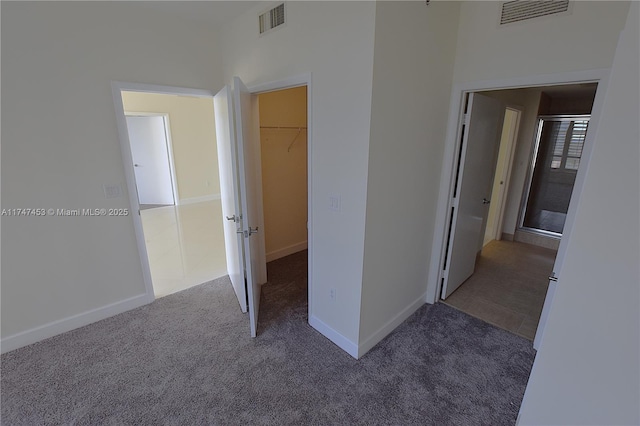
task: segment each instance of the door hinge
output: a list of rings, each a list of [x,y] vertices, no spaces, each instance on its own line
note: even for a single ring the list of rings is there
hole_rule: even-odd
[[[241,234],[246,238],[248,238],[252,235],[257,233],[258,231],[258,227],[254,228],[249,227],[249,229],[247,230],[239,230],[235,231],[239,234]]]

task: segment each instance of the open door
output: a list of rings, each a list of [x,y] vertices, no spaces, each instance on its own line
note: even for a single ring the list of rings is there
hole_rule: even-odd
[[[171,205],[175,204],[169,158],[167,137],[164,116],[127,116],[126,118],[132,156],[139,203],[144,204]]]
[[[478,253],[482,247],[495,169],[505,110],[505,104],[495,99],[475,93],[470,93],[461,133],[462,141],[460,148],[458,174],[453,195],[453,208],[447,255],[448,265],[445,265],[444,278],[441,298],[445,299],[473,274]]]
[[[247,295],[244,276],[243,243],[241,224],[241,215],[237,163],[238,163],[231,94],[229,87],[226,86],[214,96],[214,107],[221,194],[222,213],[225,218],[223,228],[224,233],[227,270],[240,305],[242,312],[247,312]]]
[[[240,187],[240,198],[242,209],[242,236],[244,240],[244,256],[251,334],[252,338],[257,335],[257,326],[261,288],[259,275],[260,267],[259,255],[260,251],[260,240],[255,233],[264,231],[259,229],[261,192],[257,186],[258,178],[257,174],[261,167],[256,161],[259,148],[258,134],[259,130],[253,127],[257,121],[253,114],[256,101],[239,77],[234,77],[233,84],[235,115],[235,124],[238,148],[238,167]]]

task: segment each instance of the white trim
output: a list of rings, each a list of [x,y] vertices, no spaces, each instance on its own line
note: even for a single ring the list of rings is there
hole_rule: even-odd
[[[295,244],[270,252],[266,254],[266,261],[270,262],[295,253],[299,252],[308,248],[307,240],[299,243]]]
[[[314,316],[309,316],[309,323],[312,327],[330,340],[340,348],[356,359],[358,359],[358,345],[336,331],[328,325],[316,317]]]
[[[112,82],[112,94],[114,101],[116,123],[119,135],[121,151],[127,187],[132,213],[132,218],[134,226],[134,231],[140,259],[145,287],[145,293],[151,300],[155,300],[155,294],[153,288],[148,255],[145,242],[136,185],[134,168],[122,97],[122,90],[135,90],[135,85],[126,84],[118,82]]]
[[[2,354],[40,341],[90,324],[136,308],[147,304],[153,302],[153,295],[143,294],[117,302],[63,319],[55,321],[3,338],[0,343]]]
[[[151,84],[116,81],[112,81],[112,88],[115,84],[121,91],[130,91],[146,93],[177,95],[189,96],[207,98],[211,98],[215,95],[212,91],[208,90],[170,86],[166,86]]]
[[[257,84],[249,87],[249,91],[253,94],[258,94],[281,90],[295,87],[304,86],[310,87],[311,83],[311,73],[305,73],[279,80]],[[307,101],[309,105],[309,98],[308,98]]]
[[[413,314],[422,306],[425,304],[426,292],[405,308],[360,344],[358,348],[358,358],[364,355],[387,336],[402,323]]]
[[[178,200],[178,205],[188,205],[193,204],[210,201],[219,200],[221,199],[221,194],[213,194],[204,196],[188,198]]]
[[[152,117],[163,117],[164,121],[165,134],[165,138],[167,145],[167,152],[170,171],[170,176],[173,194],[174,205],[177,205],[180,198],[178,190],[177,176],[175,167],[174,154],[170,125],[170,117],[169,113],[155,112],[147,112],[125,111],[125,116]]]
[[[454,178],[455,149],[458,141],[459,122],[463,105],[463,100],[465,93],[492,90],[510,89],[569,84],[587,82],[599,82],[592,113],[592,122],[597,123],[601,112],[607,78],[609,73],[609,69],[596,69],[591,70],[552,74],[535,75],[503,79],[467,82],[454,85],[451,98],[446,140],[441,175],[436,217],[427,285],[426,303],[434,303],[438,300],[437,296],[441,281],[442,264],[446,245],[446,237],[448,229],[447,217],[450,210],[450,196]],[[578,173],[574,187],[574,195],[570,204],[565,229],[571,228],[572,223],[587,167],[583,167]],[[589,158],[596,130],[592,130],[585,143],[585,151],[582,158]],[[569,232],[565,232],[562,239],[559,252],[564,249],[569,238]]]

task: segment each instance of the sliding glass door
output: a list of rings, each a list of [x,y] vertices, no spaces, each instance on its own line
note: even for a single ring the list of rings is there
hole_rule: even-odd
[[[532,168],[524,204],[521,215],[520,224],[522,228],[553,235],[561,236],[577,172],[579,167],[590,116],[585,114],[578,116],[540,116],[538,122],[536,143],[532,161]]]

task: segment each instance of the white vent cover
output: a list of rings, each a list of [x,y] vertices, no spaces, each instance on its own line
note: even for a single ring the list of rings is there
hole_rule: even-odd
[[[264,33],[284,24],[285,22],[285,4],[283,3],[259,15],[259,30],[260,34],[264,34]]]
[[[500,25],[527,20],[544,16],[566,12],[569,10],[569,0],[515,0],[502,3]]]

